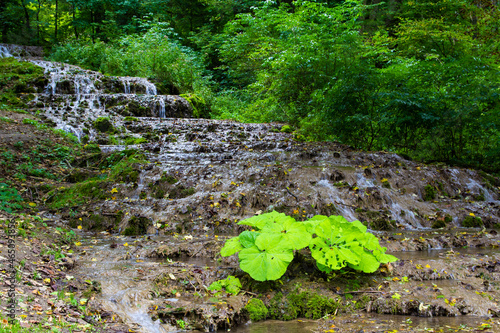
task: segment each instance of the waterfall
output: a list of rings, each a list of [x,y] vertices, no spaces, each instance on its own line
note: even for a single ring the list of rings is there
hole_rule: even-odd
[[[165,102],[163,98],[161,96],[159,99],[159,117],[161,118],[165,118]]]
[[[7,47],[6,47],[2,45],[0,45],[0,58],[9,57],[13,57],[15,56],[11,54]]]
[[[129,94],[131,93],[130,86],[130,81],[128,80],[123,80],[122,83],[123,81],[124,88],[124,92],[125,94]]]
[[[156,85],[150,82],[146,80],[148,79],[141,79],[140,81],[146,88],[146,94],[149,95],[157,95],[157,90]]]

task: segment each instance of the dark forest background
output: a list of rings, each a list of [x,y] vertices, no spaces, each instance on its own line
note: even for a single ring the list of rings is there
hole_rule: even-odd
[[[3,43],[43,46],[50,60],[63,61],[112,75],[144,76],[168,87],[171,94],[191,93],[213,118],[232,119],[248,122],[282,121],[293,125],[298,140],[335,140],[361,149],[390,151],[428,162],[442,162],[498,172],[500,168],[500,79],[500,13],[498,0],[438,0],[290,1],[236,0],[89,0],[5,0],[0,3],[0,38]]]

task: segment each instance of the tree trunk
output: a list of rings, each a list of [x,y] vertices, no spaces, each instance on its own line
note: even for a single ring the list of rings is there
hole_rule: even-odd
[[[57,43],[57,39],[58,39],[57,35],[58,31],[58,0],[56,0],[55,3],[55,29],[54,42]]]
[[[76,16],[76,6],[73,2],[72,6],[72,10],[73,24],[74,29],[75,37],[78,41],[79,37],[76,25],[75,26]]]
[[[31,29],[30,24],[30,18],[28,9],[24,1],[22,1],[22,6],[24,11],[25,17],[25,23],[27,30],[28,34]]]
[[[4,23],[2,24],[1,25],[2,43],[6,43],[8,42],[7,38],[8,30],[8,25]],[[3,18],[3,14],[6,8],[6,4],[7,5],[5,1],[0,1],[0,18]]]

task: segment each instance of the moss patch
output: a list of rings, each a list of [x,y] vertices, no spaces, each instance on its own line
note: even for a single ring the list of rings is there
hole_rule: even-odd
[[[128,103],[124,110],[123,114],[126,115],[131,115],[137,117],[145,117],[149,115],[149,109],[143,106],[139,103],[135,101],[130,101],[132,102]]]
[[[56,209],[67,207],[78,206],[89,201],[100,200],[106,199],[106,189],[110,183],[102,180],[90,180],[85,182],[75,184],[71,187],[54,190],[48,193],[48,197],[46,203],[49,208]]]
[[[434,186],[427,184],[424,189],[424,198],[423,196],[424,201],[431,201],[435,199],[437,192]]]
[[[328,314],[334,313],[340,305],[340,299],[332,298],[315,293],[311,291],[306,291],[302,292],[294,291],[285,296],[279,291],[269,302],[269,318],[279,320],[291,320],[299,317],[303,317],[311,319],[318,319]]]
[[[250,299],[246,306],[244,308],[248,313],[251,320],[255,322],[258,321],[265,320],[269,312],[267,308],[264,304],[260,299],[252,298],[254,299]]]
[[[200,96],[195,94],[181,94],[180,96],[188,101],[192,107],[193,111],[193,116],[196,118],[210,118],[210,109],[207,104],[205,100]]]
[[[100,132],[105,133],[110,133],[114,132],[114,128],[109,117],[100,117],[96,119],[93,124],[94,128]]]
[[[147,230],[150,225],[152,225],[152,221],[149,219],[150,218],[133,216],[129,221],[129,226],[124,230],[123,234],[127,236],[137,235],[141,235],[146,234]]]
[[[483,225],[483,223],[480,217],[471,216],[469,215],[464,218],[462,222],[462,226],[468,228],[482,227]]]
[[[13,58],[0,58],[0,102],[4,104],[17,107],[24,106],[27,101],[31,99],[31,93],[41,92],[48,83],[48,79],[45,77],[43,68],[27,62],[20,62]],[[20,94],[26,94],[27,99],[20,99]]]
[[[133,122],[137,122],[138,120],[138,118],[129,116],[125,116],[127,117],[124,117],[123,121]]]

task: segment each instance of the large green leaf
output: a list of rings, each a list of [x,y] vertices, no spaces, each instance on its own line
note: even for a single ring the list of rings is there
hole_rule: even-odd
[[[338,251],[338,255],[339,259],[346,261],[347,263],[356,265],[359,264],[360,260],[359,256],[348,248],[339,248]]]
[[[393,262],[399,260],[396,257],[391,255],[385,254],[385,251],[388,250],[384,247],[385,248],[381,248],[381,250],[375,250],[374,249],[373,254],[380,263],[386,263]]]
[[[374,255],[367,251],[364,251],[362,258],[359,264],[355,265],[349,264],[349,268],[350,267],[354,269],[362,271],[366,273],[372,273],[376,271],[379,267],[380,266],[380,262],[378,261]]]
[[[317,225],[315,229],[315,233],[318,237],[322,238],[329,244],[334,241],[338,237],[340,233],[340,229],[338,225],[332,224],[332,220],[328,219],[321,222]]]
[[[273,211],[271,212],[254,216],[250,218],[243,220],[238,223],[240,225],[245,225],[253,227],[257,230],[261,230],[267,225],[275,223],[283,223],[287,221],[296,221],[292,218],[282,213],[275,212],[277,211]]]
[[[324,221],[330,219],[326,216],[322,215],[317,215],[306,221],[302,222],[305,226],[307,231],[312,234],[315,232],[315,229],[318,224]]]
[[[243,249],[243,247],[239,239],[239,237],[233,237],[233,238],[226,240],[224,247],[220,250],[221,256],[225,257],[230,256],[238,252]]]
[[[359,229],[362,233],[366,233],[367,229],[368,228],[359,221],[360,220],[356,220],[348,223],[352,224],[351,225]]]
[[[246,272],[254,279],[258,281],[275,280],[280,278],[286,271],[289,264],[293,259],[293,251],[282,243],[282,236],[279,234],[261,234],[256,240],[256,245],[249,248],[242,249],[239,254],[240,266],[241,269]]]
[[[283,238],[282,239],[283,244],[288,244],[288,247],[292,249],[297,250],[304,248],[309,245],[312,237],[310,233],[306,231],[306,226],[299,222],[294,221],[293,219],[289,220],[280,219],[280,220],[272,223],[266,224],[262,229],[262,233],[281,234]]]
[[[374,251],[373,250],[381,249],[380,248],[379,240],[377,238],[377,237],[370,233],[366,233],[363,240],[360,241],[366,249]]]
[[[259,234],[258,232],[247,231],[243,231],[239,236],[239,239],[241,244],[244,248],[248,248],[254,246],[255,244],[256,239]]]
[[[314,259],[319,263],[323,265],[328,266],[327,261],[327,257],[326,259],[325,253],[329,248],[329,246],[325,243],[323,239],[319,237],[316,237],[311,241],[310,246],[311,254]]]

